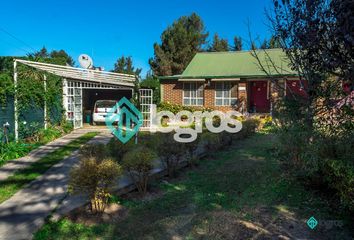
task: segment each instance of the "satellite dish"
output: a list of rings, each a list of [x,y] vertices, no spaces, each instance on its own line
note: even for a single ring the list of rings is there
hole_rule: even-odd
[[[91,57],[89,55],[85,54],[81,54],[78,59],[81,67],[87,69],[92,68],[93,66],[93,61]]]

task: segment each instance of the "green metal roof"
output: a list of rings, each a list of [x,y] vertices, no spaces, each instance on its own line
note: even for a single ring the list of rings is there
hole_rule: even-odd
[[[258,63],[256,58],[252,55],[252,51],[240,51],[236,52],[205,52],[197,53],[185,70],[182,75],[165,77],[159,79],[193,78],[222,78],[229,77],[242,78],[265,77],[268,75],[262,71]],[[266,50],[257,50],[257,54],[262,64],[267,70],[270,73],[274,76],[295,75],[296,73],[289,68],[289,61],[285,53],[282,49],[268,49]]]

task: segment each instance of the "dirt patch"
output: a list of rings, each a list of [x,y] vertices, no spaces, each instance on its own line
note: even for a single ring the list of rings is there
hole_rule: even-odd
[[[112,203],[107,206],[102,214],[95,214],[91,213],[89,204],[75,209],[66,215],[65,217],[75,223],[79,223],[90,226],[90,225],[94,225],[102,223],[109,223],[118,222],[124,219],[128,216],[128,209],[121,205],[120,204]]]

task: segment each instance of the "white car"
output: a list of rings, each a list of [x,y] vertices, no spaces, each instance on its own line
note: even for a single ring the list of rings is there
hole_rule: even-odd
[[[117,104],[117,101],[115,100],[97,100],[95,103],[94,107],[93,118],[93,125],[95,125],[98,123],[104,123],[105,121],[105,119],[109,112],[111,112],[113,107]],[[113,114],[112,117],[114,117],[113,115],[118,115],[119,113],[119,109],[117,109]]]

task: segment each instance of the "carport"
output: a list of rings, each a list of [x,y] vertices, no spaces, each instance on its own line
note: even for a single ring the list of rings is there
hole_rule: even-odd
[[[82,95],[83,101],[83,122],[87,124],[92,124],[92,114],[94,110],[94,106],[97,100],[115,100],[118,102],[122,97],[126,97],[128,99],[132,98],[132,91],[129,89],[126,90],[122,89],[83,89]]]
[[[44,72],[44,89],[46,89],[46,77],[45,73],[49,73],[63,78],[63,104],[67,120],[72,121],[74,128],[79,128],[83,126],[85,113],[87,115],[93,110],[93,106],[96,100],[101,99],[118,100],[123,97],[131,98],[134,90],[134,83],[137,78],[133,75],[123,74],[103,71],[51,64],[24,60],[18,59],[14,59],[14,78],[15,92],[14,96],[15,106],[15,138],[18,139],[18,117],[16,92],[17,80],[17,64],[23,64],[34,68]],[[45,128],[47,118],[46,107],[44,107]]]

